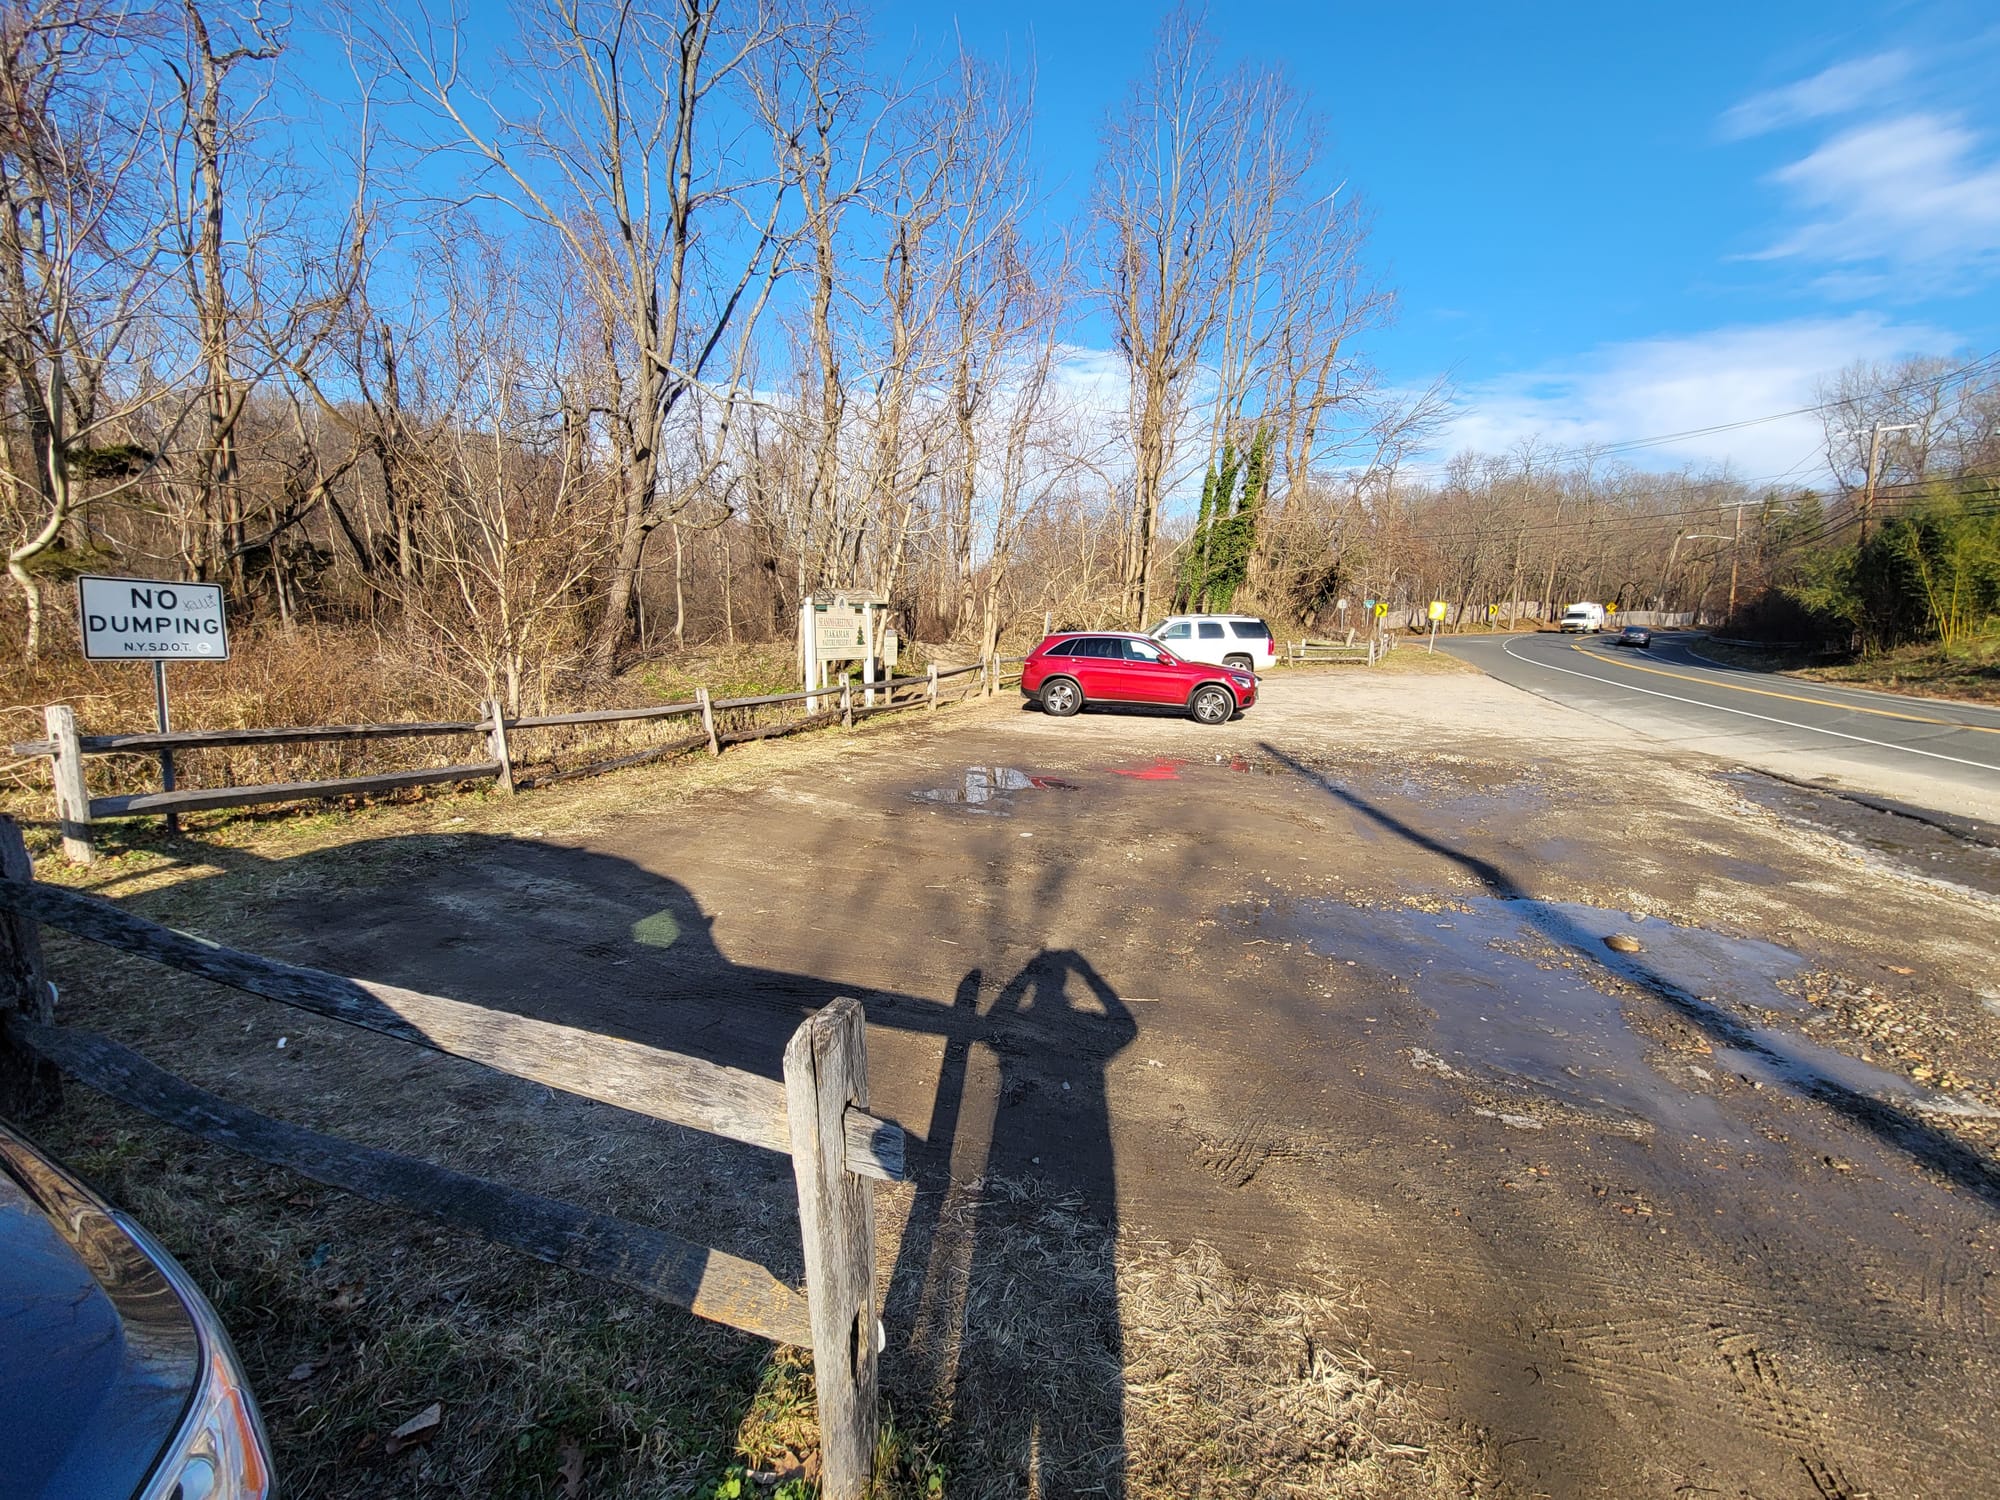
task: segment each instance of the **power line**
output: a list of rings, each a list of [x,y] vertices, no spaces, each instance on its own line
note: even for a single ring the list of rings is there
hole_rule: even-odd
[[[1424,544],[1489,539],[1502,542],[1560,531],[1573,531],[1602,524],[1616,530],[1621,537],[1633,538],[1676,529],[1685,521],[1720,517],[1740,503],[1745,506],[1762,505],[1764,501],[1716,499],[1673,510],[1633,513],[1622,509],[1618,498],[1598,500],[1596,509],[1566,519],[1508,520],[1445,528],[1412,528],[1402,532],[1402,539]],[[1878,488],[1878,504],[1891,503],[1908,508],[1925,499],[1924,488],[1914,483]],[[1855,523],[1853,516],[1843,513],[1825,518],[1814,538],[1835,533]],[[1745,482],[1744,489],[1752,489],[1767,481]],[[1371,514],[1369,519],[1380,526],[1385,518]],[[1979,498],[1984,499],[2000,492],[1988,491]],[[1804,540],[1793,538],[1794,543],[1804,545]]]
[[[1847,403],[1843,398],[1788,411],[1656,437],[1637,439],[1606,445],[1598,451],[1615,452],[1658,445],[1688,438],[1738,430],[1775,421],[1832,410]],[[1981,371],[2000,361],[2000,351],[1994,351],[1971,363],[1937,376],[1911,381],[1870,394],[1893,395],[1909,390],[1930,387],[1941,389],[1948,384]]]
[[[1830,411],[1848,403],[1843,398],[1801,407],[1704,427],[1601,444],[1586,444],[1568,449],[1554,449],[1544,456],[1551,465],[1569,460],[1631,452]],[[1995,350],[1955,369],[1875,391],[1873,395],[1890,396],[1931,386],[1941,390],[1946,386],[1987,372],[2000,363],[2000,350]],[[1448,466],[1430,465],[1411,470],[1391,470],[1394,474],[1445,475]]]

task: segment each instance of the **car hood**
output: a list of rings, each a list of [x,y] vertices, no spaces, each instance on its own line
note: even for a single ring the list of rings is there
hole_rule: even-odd
[[[0,1129],[0,1470],[7,1495],[37,1500],[74,1496],[126,1497],[138,1492],[174,1435],[199,1380],[202,1354],[197,1326],[167,1279],[106,1206],[10,1133]]]

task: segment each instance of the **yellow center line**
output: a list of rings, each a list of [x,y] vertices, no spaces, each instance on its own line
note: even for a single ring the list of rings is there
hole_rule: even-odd
[[[1844,711],[1984,733],[2000,733],[2000,728],[1870,707],[1718,681],[1711,677],[1649,666],[1604,653],[1588,651],[1582,643],[1572,643],[1571,648],[1597,660],[1634,670],[1747,693]]]

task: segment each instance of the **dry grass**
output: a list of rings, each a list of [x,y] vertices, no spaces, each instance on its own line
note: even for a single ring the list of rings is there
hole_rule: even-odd
[[[1383,657],[1372,667],[1360,662],[1340,662],[1280,664],[1278,669],[1288,676],[1305,674],[1322,675],[1363,675],[1371,673],[1397,675],[1451,675],[1478,674],[1478,668],[1444,651],[1428,652],[1423,642],[1401,642],[1396,649]]]
[[[732,1434],[776,1375],[770,1346],[629,1294],[535,1264],[179,1136],[73,1088],[62,1115],[36,1131],[65,1158],[161,1236],[215,1300],[245,1361],[273,1436],[287,1493],[341,1500],[381,1497],[557,1496],[566,1494],[564,1467],[575,1465],[592,1500],[702,1494],[732,1459]],[[388,1452],[388,1433],[435,1401],[445,1418],[434,1441],[400,1454]]]
[[[1347,1341],[1349,1307],[1340,1295],[1261,1287],[1231,1273],[1212,1249],[1197,1244],[1174,1256],[1156,1247],[1131,1247],[1119,1255],[1119,1296],[1126,1313],[1126,1396],[1131,1494],[1296,1497],[1474,1494],[1482,1469],[1477,1452],[1378,1372]]]
[[[1479,675],[1478,668],[1444,651],[1428,651],[1423,642],[1401,642],[1397,649],[1379,662],[1375,670],[1394,674],[1417,675]]]
[[[1934,648],[1910,648],[1843,665],[1809,668],[1799,675],[1836,684],[1871,687],[1889,691],[1988,703],[2000,703],[2000,635],[1978,638],[1948,652]]]
[[[63,1112],[36,1133],[166,1241],[218,1304],[258,1389],[289,1493],[336,1499],[508,1496],[635,1500],[741,1494],[811,1496],[817,1461],[809,1359],[589,1280],[549,1269],[179,1136],[73,1087]],[[889,1417],[880,1454],[881,1500],[952,1500],[1110,1493],[1133,1497],[1447,1497],[1481,1493],[1480,1455],[1346,1348],[1344,1298],[1249,1283],[1200,1244],[1179,1251],[1111,1236],[1078,1208],[1024,1182],[986,1182],[956,1194],[939,1238],[962,1251],[950,1283],[964,1298],[948,1336],[912,1351],[899,1315],[935,1286],[893,1287],[896,1336],[883,1363]],[[429,1444],[392,1454],[388,1433],[435,1401],[445,1418]],[[884,1253],[896,1249],[892,1204]]]
[[[429,642],[397,630],[306,625],[290,636],[270,629],[238,631],[227,663],[176,663],[169,669],[175,728],[198,729],[475,720],[487,688]],[[642,659],[608,682],[570,674],[524,684],[522,710],[530,714],[687,701],[700,684],[719,696],[784,692],[797,687],[791,647],[782,643],[691,649],[670,659]],[[143,663],[85,662],[70,642],[57,641],[31,672],[8,641],[0,646],[0,743],[42,738],[44,706],[67,702],[85,734],[136,732],[154,728],[153,676]],[[226,747],[177,755],[178,780],[183,787],[246,785],[324,779],[484,760],[484,745],[475,737],[456,735],[431,738]],[[525,770],[546,769],[625,754],[689,733],[687,722],[536,730],[519,734],[515,757]],[[0,806],[39,816],[48,800],[48,763],[40,757],[13,761],[0,752]],[[90,757],[88,774],[95,795],[157,789],[157,759],[147,754]]]
[[[925,1277],[893,1288],[889,1315],[906,1347],[890,1367],[906,1397],[942,1431],[953,1500],[1092,1494],[1250,1500],[1254,1497],[1447,1496],[1476,1494],[1484,1473],[1480,1455],[1349,1348],[1350,1303],[1331,1289],[1304,1290],[1256,1284],[1232,1272],[1211,1248],[1197,1243],[1179,1250],[1115,1234],[1078,1203],[1026,1182],[991,1178],[957,1187],[936,1217]]]

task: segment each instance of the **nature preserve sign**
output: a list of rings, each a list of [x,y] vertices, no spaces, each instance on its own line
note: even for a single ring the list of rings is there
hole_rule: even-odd
[[[89,660],[184,659],[224,660],[229,654],[221,586],[210,584],[81,575],[77,580],[84,653]]]

